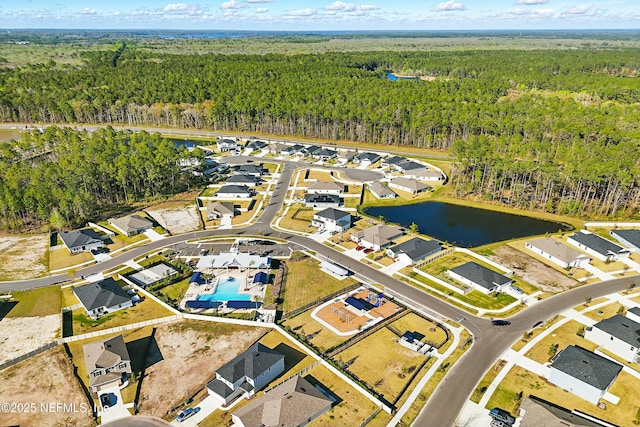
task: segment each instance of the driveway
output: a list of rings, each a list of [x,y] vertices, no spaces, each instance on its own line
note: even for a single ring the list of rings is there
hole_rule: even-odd
[[[146,236],[153,242],[164,239],[165,237],[161,235],[154,230],[153,229],[149,229],[144,232],[145,236]]]
[[[197,405],[192,406],[195,407],[199,407],[200,411],[194,415],[184,421],[180,422],[174,419],[170,424],[173,426],[188,427],[195,427],[213,412],[221,407],[221,403],[217,399],[212,396],[208,396],[201,402]]]
[[[108,422],[127,417],[131,416],[131,414],[123,402],[119,387],[116,385],[106,388],[100,390],[99,395],[100,396],[107,393],[113,393],[116,397],[117,401],[115,405],[105,409],[102,409],[101,416],[101,423],[104,424]]]

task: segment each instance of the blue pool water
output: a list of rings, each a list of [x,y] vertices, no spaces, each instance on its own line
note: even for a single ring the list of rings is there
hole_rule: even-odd
[[[215,292],[210,294],[200,294],[197,298],[197,300],[217,301],[251,301],[251,295],[247,294],[241,294],[238,292],[241,285],[241,281],[234,277],[225,278],[220,278]]]

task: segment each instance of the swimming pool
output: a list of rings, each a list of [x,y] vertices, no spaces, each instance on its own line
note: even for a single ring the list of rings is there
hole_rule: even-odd
[[[219,301],[251,301],[251,294],[240,294],[239,291],[241,284],[241,280],[232,276],[225,278],[219,278],[215,293],[205,294],[200,294],[196,300]]]

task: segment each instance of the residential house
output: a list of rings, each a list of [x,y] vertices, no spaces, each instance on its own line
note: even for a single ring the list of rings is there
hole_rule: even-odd
[[[283,154],[282,151],[287,149],[290,147],[280,143],[273,143],[268,146],[267,151],[271,154],[277,155],[278,154]]]
[[[297,154],[302,157],[306,157],[313,156],[314,153],[322,148],[322,147],[315,145],[310,145],[312,146],[305,147],[300,151]]]
[[[253,140],[255,141],[249,141],[245,144],[245,148],[248,148],[252,150],[250,151],[258,151],[262,150],[267,147],[267,143],[263,141],[257,140]]]
[[[404,174],[405,177],[425,181],[440,181],[444,179],[443,173],[439,171],[428,169],[420,169],[418,170],[414,170],[406,171]]]
[[[389,187],[414,194],[417,194],[432,188],[428,185],[415,180],[403,177],[396,177],[389,183]]]
[[[584,230],[580,230],[567,238],[567,242],[583,250],[589,254],[603,261],[614,261],[621,258],[628,258],[630,254],[630,251],[600,236]]]
[[[223,404],[228,404],[238,396],[251,397],[284,371],[284,356],[278,352],[267,347],[258,342],[217,370],[215,378],[206,385],[208,393]]]
[[[244,164],[240,165],[232,166],[231,171],[232,175],[250,175],[259,178],[263,173],[263,169],[261,164]]]
[[[454,279],[486,294],[500,290],[512,284],[514,280],[487,268],[474,262],[468,262],[447,271],[447,274]]]
[[[585,332],[585,338],[597,344],[602,348],[607,350],[629,362],[637,362],[640,349],[640,323],[633,320],[620,314],[616,314],[613,316],[602,320],[592,326],[587,328]]]
[[[317,150],[312,153],[312,158],[324,161],[327,161],[337,157],[338,154],[337,151],[324,147]]]
[[[304,197],[305,202],[305,206],[310,207],[339,207],[341,204],[341,200],[338,195],[330,194],[305,194]]]
[[[101,316],[115,311],[133,306],[132,298],[113,278],[109,277],[101,281],[87,284],[82,286],[73,288],[73,292],[79,300],[86,312],[88,316],[95,319]]]
[[[356,155],[353,159],[353,163],[356,164],[361,164],[367,166],[369,166],[375,163],[380,160],[381,156],[379,154],[367,152],[361,152]]]
[[[408,161],[409,160],[404,157],[398,156],[388,156],[390,157],[383,158],[381,161],[381,166],[386,167],[390,167],[395,168],[396,165],[400,163]]]
[[[127,374],[132,373],[131,364],[131,359],[122,335],[119,335],[108,339],[94,342],[83,345],[83,351],[87,370],[90,382],[90,389],[95,392],[106,386],[118,385],[123,382],[123,377]]]
[[[307,193],[316,194],[342,194],[344,191],[344,185],[332,181],[330,182],[317,181],[309,183],[309,184],[306,190]]]
[[[622,369],[622,365],[578,346],[570,345],[558,353],[552,360],[550,368],[549,382],[580,397],[594,404],[598,404],[599,400],[603,397]]]
[[[249,199],[254,195],[254,191],[245,185],[223,185],[216,194],[216,198],[229,199],[233,199],[240,198]]]
[[[237,427],[302,427],[313,421],[331,408],[334,401],[298,374],[270,390],[262,396],[232,413],[233,425]]]
[[[233,151],[237,150],[239,148],[237,142],[235,141],[236,140],[224,138],[226,139],[221,139],[217,141],[217,147],[220,152],[224,152]]]
[[[287,156],[291,156],[296,154],[302,151],[305,147],[299,144],[295,144],[290,146],[285,146],[280,152],[280,154]]]
[[[640,323],[640,307],[635,307],[629,308],[626,313],[626,317],[636,322]]]
[[[640,229],[616,229],[610,231],[610,235],[633,251],[640,253]]]
[[[397,261],[407,264],[415,264],[427,258],[432,255],[441,251],[441,243],[435,240],[425,240],[418,237],[415,237],[402,243],[391,247],[386,250],[386,254]]]
[[[394,165],[395,170],[399,171],[404,174],[412,173],[420,171],[426,170],[426,166],[412,160],[407,160]]]
[[[88,252],[92,250],[104,247],[104,242],[102,237],[97,232],[92,229],[86,228],[88,229],[84,229],[68,232],[60,232],[58,235],[71,254],[76,254],[82,252]]]
[[[368,189],[375,197],[379,199],[396,198],[397,194],[392,190],[384,183],[376,181],[368,185]]]
[[[342,279],[347,277],[352,274],[349,270],[337,264],[327,261],[322,261],[320,264],[320,270],[337,278]]]
[[[525,247],[535,253],[543,257],[564,268],[582,268],[590,262],[591,258],[581,252],[567,246],[549,237],[541,238],[525,242]]]
[[[136,214],[119,218],[110,218],[107,222],[118,231],[126,236],[131,236],[143,233],[147,230],[153,228],[153,222],[146,218],[144,218]]]
[[[597,419],[572,408],[565,408],[556,403],[549,402],[534,395],[524,396],[520,405],[520,412],[519,427],[614,427],[613,425]]]
[[[379,224],[351,234],[351,240],[356,242],[358,245],[373,249],[376,251],[383,249],[391,245],[394,239],[401,237],[404,234],[402,229],[398,227],[385,225],[386,224]]]
[[[261,182],[260,178],[253,175],[232,175],[226,179],[226,183],[228,184],[241,185],[245,185],[251,187],[259,185]]]
[[[334,208],[327,208],[319,212],[314,213],[311,225],[318,228],[318,232],[326,231],[335,232],[343,232],[351,227],[351,214],[347,212],[344,212]]]
[[[227,269],[231,268],[244,269],[269,269],[271,266],[271,258],[269,257],[256,255],[245,252],[221,252],[217,255],[206,255],[201,257],[196,265],[196,269]]]
[[[344,165],[353,160],[357,153],[355,151],[349,150],[341,150],[338,155],[338,161],[337,159],[338,164]]]
[[[207,205],[206,214],[207,220],[213,220],[225,218],[232,218],[235,216],[236,212],[234,204],[230,202],[209,202]]]

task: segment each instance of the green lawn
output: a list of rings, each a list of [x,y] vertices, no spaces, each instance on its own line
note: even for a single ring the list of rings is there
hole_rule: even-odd
[[[529,351],[525,356],[540,363],[545,363],[549,361],[553,355],[550,352],[550,346],[558,344],[557,352],[559,352],[569,345],[577,345],[592,351],[597,347],[597,345],[576,334],[584,325],[574,320],[567,321],[567,323],[556,329],[553,332],[542,339],[533,347]]]
[[[283,309],[285,313],[318,300],[322,297],[344,288],[354,283],[354,279],[350,278],[339,280],[328,274],[320,271],[318,261],[309,257],[296,261],[290,260],[286,261],[287,269],[287,277],[283,296],[284,298]]]
[[[88,252],[83,252],[73,255],[72,256],[66,248],[60,248],[62,249],[50,250],[49,253],[49,270],[52,271],[63,269],[75,266],[89,261],[94,262],[93,256]]]
[[[169,300],[181,301],[187,291],[189,287],[190,277],[186,278],[173,284],[165,287],[154,292],[159,296],[163,296]]]
[[[24,317],[43,316],[53,314],[60,314],[62,306],[62,291],[59,285],[52,286],[25,291],[13,292],[12,295],[13,302],[0,303],[0,313],[6,310],[9,310],[5,317]]]

